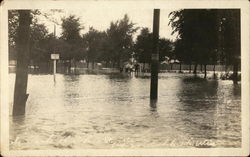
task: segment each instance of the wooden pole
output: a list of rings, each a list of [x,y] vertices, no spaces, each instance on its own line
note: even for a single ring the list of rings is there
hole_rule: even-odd
[[[56,60],[54,58],[53,63],[53,70],[54,78],[54,82],[56,82]]]
[[[56,61],[54,58],[53,63],[53,76],[54,74],[53,78],[54,76],[54,82],[56,82]],[[55,47],[56,39],[56,26],[54,23],[54,46],[53,44],[54,48],[53,53],[55,54],[56,53],[55,50],[56,45]]]
[[[154,9],[153,24],[153,49],[151,61],[151,78],[150,95],[150,99],[152,100],[156,100],[158,96],[158,78],[159,60],[159,52],[158,48],[159,34],[159,29],[160,13],[160,9]]]
[[[20,115],[24,115],[25,114],[25,110],[26,102],[28,97],[27,90],[28,75],[28,71],[30,44],[30,25],[31,23],[30,10],[20,10],[19,13],[19,26],[17,32],[17,59],[16,72],[16,76],[14,94],[13,115],[14,116]]]

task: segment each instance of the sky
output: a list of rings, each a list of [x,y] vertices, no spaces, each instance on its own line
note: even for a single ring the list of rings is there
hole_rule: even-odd
[[[102,31],[108,29],[111,21],[115,21],[123,18],[126,13],[132,22],[136,24],[135,26],[138,27],[148,27],[152,32],[153,22],[153,10],[151,9],[109,9],[101,8],[97,10],[93,9],[75,10],[61,10],[61,12],[55,12],[48,10],[41,10],[41,12],[45,14],[50,18],[46,18],[42,15],[38,16],[39,22],[39,23],[43,23],[47,26],[48,30],[50,33],[54,31],[54,25],[52,21],[57,21],[58,25],[56,27],[56,36],[60,36],[61,32],[61,26],[60,28],[61,20],[59,20],[63,17],[67,17],[70,15],[75,15],[80,18],[80,22],[83,27],[84,25],[84,29],[79,33],[83,34],[89,31],[89,27],[93,27],[98,30]],[[177,34],[171,35],[172,30],[171,26],[168,25],[169,21],[169,16],[168,18],[169,13],[174,10],[171,10],[161,9],[160,14],[160,29],[159,33],[160,37],[163,37],[169,39],[174,40],[176,39],[176,35]],[[135,35],[134,36],[134,40],[136,37],[140,32],[140,30],[139,29]]]

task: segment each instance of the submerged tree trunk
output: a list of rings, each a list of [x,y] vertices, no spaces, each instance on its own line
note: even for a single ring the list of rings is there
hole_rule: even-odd
[[[226,74],[228,70],[228,66],[226,62],[225,66],[225,70],[224,68],[225,72]]]
[[[87,70],[89,67],[89,61],[88,60],[86,61],[87,65]]]
[[[92,69],[94,69],[95,63],[94,65],[94,61],[92,61]]]
[[[207,78],[207,73],[206,66],[208,65],[204,64],[204,78]]]
[[[76,73],[76,66],[77,68],[76,63],[77,65],[76,61],[77,62],[74,58],[73,61],[74,71],[73,71],[75,75]]]
[[[71,71],[71,61],[70,59],[68,66],[68,72],[70,75]]]
[[[25,113],[26,102],[28,97],[27,91],[28,73],[28,69],[30,45],[30,22],[31,24],[30,10],[20,10],[19,13],[19,23],[17,41],[17,49],[18,51],[16,71],[16,77],[14,93],[13,115],[14,116],[20,115],[24,115]]]
[[[108,61],[106,61],[105,66],[107,69],[108,67]]]
[[[180,73],[182,70],[182,64],[180,62],[179,71]]]
[[[143,67],[142,71],[145,72],[145,62],[143,62]]]
[[[237,61],[236,61],[233,66],[233,76],[232,80],[233,78],[233,83],[236,84],[238,83],[238,65]]]
[[[213,66],[213,78],[215,79],[216,78],[215,69],[215,63]]]
[[[120,62],[119,60],[116,64],[116,68],[118,68],[119,70],[120,66]]]
[[[197,65],[199,64],[195,63],[193,74],[197,74]]]
[[[191,68],[191,62],[189,65],[189,72],[190,74],[192,69]]]

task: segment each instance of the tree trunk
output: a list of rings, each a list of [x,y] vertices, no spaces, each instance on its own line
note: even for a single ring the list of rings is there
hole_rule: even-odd
[[[189,73],[191,73],[191,62],[189,65]]]
[[[203,66],[204,65],[200,64],[200,71],[203,72]]]
[[[234,63],[233,68],[233,83],[236,84],[238,83],[238,63],[236,63],[238,62]]]
[[[226,63],[225,68],[225,73],[227,73],[228,65]]]
[[[145,72],[145,62],[143,62],[143,67],[142,71]]]
[[[19,26],[17,31],[18,35],[17,42],[17,49],[18,51],[16,71],[16,77],[14,94],[13,115],[14,116],[20,115],[24,115],[25,113],[26,102],[28,98],[29,94],[25,93],[27,92],[28,74],[28,67],[29,57],[30,51],[29,53],[30,43],[30,22],[31,24],[30,10],[20,10],[19,13]]]
[[[207,78],[207,75],[206,64],[204,64],[204,78]]]
[[[92,69],[94,69],[94,61],[92,61]]]
[[[118,61],[117,64],[116,68],[118,68],[119,70],[120,66],[120,61]]]
[[[87,70],[89,67],[89,61],[88,60],[86,61],[87,65]]]
[[[70,75],[71,71],[71,61],[70,59],[68,66],[68,72]]]
[[[182,70],[182,64],[180,62],[179,71],[180,73]]]
[[[67,73],[67,63],[64,59],[63,61],[63,67],[64,73]]]
[[[193,74],[197,74],[197,64],[196,62],[194,69]]]
[[[76,61],[77,60],[73,59],[73,65],[74,69],[73,73],[76,74]]]
[[[215,69],[215,65],[214,63],[213,70],[213,78],[215,79],[216,78]]]

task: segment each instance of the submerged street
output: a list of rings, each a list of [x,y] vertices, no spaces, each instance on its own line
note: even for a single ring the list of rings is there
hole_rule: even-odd
[[[26,107],[26,112],[25,116],[11,117],[12,110],[15,76],[15,74],[9,74],[10,126],[10,148],[14,150],[37,149],[60,149],[111,148],[181,148],[200,147],[204,148],[213,147],[241,147],[241,84],[235,85],[229,80],[197,79],[190,74],[166,73],[159,73],[158,95],[158,102],[154,103],[150,103],[149,95],[150,93],[150,77],[146,76],[135,77],[128,74],[86,75],[67,75],[57,74],[56,79],[56,83],[53,82],[53,75],[29,75],[28,90],[29,96]]]

